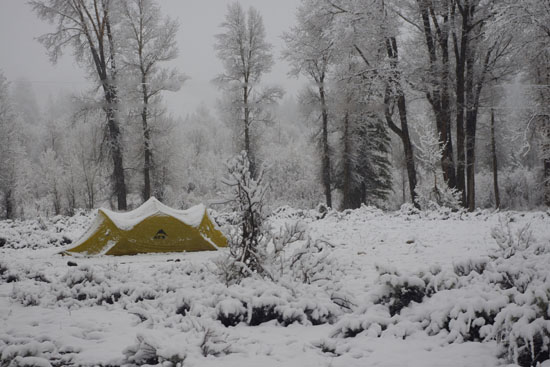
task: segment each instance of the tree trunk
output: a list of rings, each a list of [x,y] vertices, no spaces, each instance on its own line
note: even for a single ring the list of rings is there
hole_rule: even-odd
[[[147,87],[147,81],[145,75],[142,75],[142,90],[143,104],[141,116],[142,118],[142,124],[144,143],[144,161],[143,174],[144,178],[143,197],[144,201],[148,200],[151,196],[151,186],[150,173],[152,161],[152,155],[150,129],[148,125],[148,103],[149,97]]]
[[[466,116],[466,167],[467,201],[467,207],[469,211],[473,211],[475,208],[475,146],[477,118],[476,97],[474,87],[474,64],[475,60],[472,52],[469,52],[466,64],[467,71],[466,88],[467,109]]]
[[[386,87],[384,99],[385,118],[390,129],[396,133],[400,138],[403,145],[408,177],[409,187],[411,200],[414,206],[420,208],[417,202],[416,185],[417,183],[413,149],[408,128],[408,124],[406,102],[405,96],[400,83],[401,76],[397,67],[398,61],[398,51],[396,39],[394,37],[386,38],[386,47],[388,56],[391,60],[390,64],[394,75],[389,81]],[[391,100],[391,89],[390,85],[394,86],[397,97],[397,103],[401,127],[402,128],[398,128],[393,121],[390,110]]]
[[[414,155],[412,143],[409,132],[408,128],[408,124],[406,108],[406,102],[405,97],[402,91],[399,91],[398,102],[398,108],[401,125],[401,130],[403,134],[402,140],[404,148],[406,164],[407,168],[408,175],[409,189],[411,193],[411,198],[416,207],[418,206],[417,201],[417,194],[415,190],[417,182],[416,179],[416,171],[414,159]]]
[[[543,150],[543,160],[544,170],[543,174],[544,184],[544,197],[545,205],[550,206],[550,116],[544,116],[543,124],[546,124],[546,128],[544,130],[545,138],[546,142],[544,143]]]
[[[326,203],[328,207],[332,208],[331,183],[331,177],[330,150],[328,142],[328,111],[326,103],[326,97],[323,82],[322,80],[319,89],[319,94],[321,103],[322,123],[322,142],[321,140],[322,148],[322,180],[324,188]]]
[[[351,143],[349,114],[347,111],[344,116],[344,125],[343,140],[344,144],[343,149],[343,179],[342,190],[343,198],[342,209],[351,209],[360,208],[362,196],[361,189],[353,182],[352,171]]]
[[[454,160],[452,136],[452,128],[451,111],[449,91],[449,56],[447,40],[446,39],[442,46],[442,54],[443,63],[442,78],[441,111],[442,122],[441,120],[442,131],[441,138],[444,145],[442,160],[442,167],[444,174],[444,179],[448,186],[455,189],[457,185],[456,180],[455,164]]]
[[[113,161],[113,170],[114,192],[117,198],[117,204],[118,210],[127,210],[127,203],[126,198],[127,194],[125,180],[123,163],[122,140],[121,134],[118,122],[116,117],[117,99],[115,88],[107,83],[106,79],[103,83],[105,93],[106,105],[104,108],[107,118],[107,125],[109,136],[110,150]]]
[[[5,217],[7,219],[13,219],[13,200],[12,195],[13,197],[12,190],[10,189],[6,189],[8,191],[4,192],[4,197]]]
[[[417,0],[422,19],[423,29],[429,56],[430,70],[430,75],[434,80],[433,88],[427,93],[428,100],[433,109],[436,121],[437,130],[440,138],[440,147],[443,151],[441,159],[441,164],[444,181],[451,187],[456,187],[456,181],[452,143],[450,102],[449,91],[449,62],[448,39],[448,32],[446,29],[448,25],[448,16],[443,17],[444,22],[443,27],[440,27],[431,5],[427,0]],[[433,32],[430,21],[431,14],[437,34]],[[436,47],[436,39],[440,47],[441,51],[439,54]],[[438,55],[441,54],[441,65],[438,65]]]
[[[253,153],[251,149],[250,128],[250,111],[248,102],[249,96],[248,83],[245,79],[245,85],[243,88],[243,97],[244,113],[244,117],[243,121],[244,125],[245,150],[247,154],[249,162],[249,170],[252,178],[255,178],[256,170],[255,162],[255,158]]]
[[[115,193],[117,197],[118,210],[127,210],[127,204],[126,197],[127,193],[124,174],[121,135],[118,124],[114,116],[115,112],[109,107],[107,114],[108,126],[111,148],[111,153],[113,160],[114,169],[113,173],[115,189]]]
[[[494,109],[491,109],[491,145],[492,163],[493,177],[493,181],[495,200],[495,206],[497,209],[500,208],[500,198],[498,180],[498,169],[497,158],[496,147],[495,128]]]
[[[545,158],[544,161],[544,176],[545,196],[545,205],[549,207],[550,207],[550,158]]]
[[[465,93],[465,65],[467,56],[468,42],[469,12],[463,12],[462,19],[460,43],[460,48],[458,42],[458,37],[454,33],[454,44],[456,64],[456,116],[457,162],[457,174],[456,172],[457,189],[461,192],[462,204],[466,207],[466,191],[465,168],[465,142],[464,119],[465,101],[464,97]]]
[[[127,210],[127,190],[124,173],[123,160],[122,136],[116,114],[118,111],[118,98],[115,85],[117,71],[115,61],[115,46],[108,12],[107,8],[104,8],[104,16],[107,33],[107,38],[109,45],[109,56],[110,66],[105,61],[105,70],[109,69],[111,73],[105,75],[111,75],[111,80],[105,80],[108,84],[107,101],[108,105],[107,117],[111,141],[114,167],[115,192],[117,196],[117,200],[118,210]]]

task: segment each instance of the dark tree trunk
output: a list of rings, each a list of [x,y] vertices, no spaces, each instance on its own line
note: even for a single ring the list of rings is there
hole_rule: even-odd
[[[544,176],[545,196],[545,205],[550,207],[550,158],[545,158],[544,161]]]
[[[256,172],[255,156],[254,155],[251,148],[250,129],[250,111],[248,102],[249,98],[248,82],[245,78],[245,85],[243,88],[244,120],[243,118],[244,129],[245,149],[249,160],[249,168],[251,177],[255,178]]]
[[[105,70],[109,69],[111,78],[108,82],[107,103],[108,103],[107,110],[108,108],[107,116],[111,142],[114,168],[115,192],[117,196],[117,200],[118,210],[127,210],[127,189],[125,181],[123,162],[123,145],[121,132],[116,114],[118,111],[118,98],[116,90],[116,78],[117,70],[115,62],[115,46],[108,12],[107,8],[104,8],[104,16],[107,33],[107,38],[109,45],[109,58],[110,66],[104,58],[105,66]]]
[[[467,207],[469,211],[473,211],[475,208],[475,146],[477,118],[476,97],[474,87],[474,56],[472,52],[469,52],[466,64],[467,73],[466,86],[467,111],[466,114],[466,167],[467,201]]]
[[[543,124],[546,124],[547,127],[544,131],[546,141],[542,151],[544,156],[543,161],[544,170],[543,174],[544,184],[544,197],[545,205],[550,207],[550,116],[544,116]]]
[[[14,214],[13,211],[13,193],[11,189],[9,189],[4,192],[4,197],[5,217],[7,219],[13,219]]]
[[[496,145],[495,130],[495,126],[494,109],[491,109],[491,145],[492,163],[493,177],[493,181],[495,200],[495,206],[497,209],[500,208],[500,198],[498,180],[498,167],[497,158]]]
[[[322,79],[319,88],[319,95],[321,104],[322,124],[322,142],[321,140],[322,148],[322,180],[324,188],[326,203],[328,207],[332,207],[331,184],[331,173],[330,154],[330,150],[328,142],[328,109],[327,109],[325,92],[324,88],[323,81]]]
[[[113,170],[114,186],[114,191],[117,197],[118,210],[127,210],[127,203],[126,198],[127,194],[124,174],[123,159],[121,135],[118,123],[115,116],[116,112],[111,106],[107,110],[107,124],[109,133],[111,154],[113,159],[114,171]]]
[[[442,67],[441,72],[441,109],[440,113],[441,121],[441,138],[444,148],[442,158],[442,168],[445,182],[452,188],[456,188],[456,177],[454,156],[453,152],[451,111],[449,77],[450,72],[449,51],[449,14],[443,16],[443,24],[439,26],[432,6],[430,9],[433,21],[437,25],[436,29],[441,50]]]
[[[144,161],[143,174],[144,178],[143,197],[144,201],[148,200],[151,196],[151,183],[150,174],[152,162],[152,155],[150,129],[148,125],[148,109],[149,97],[147,87],[147,81],[145,76],[143,74],[142,79],[142,88],[143,104],[141,116],[142,118],[142,124],[144,143]]]
[[[344,125],[343,140],[344,144],[343,149],[343,177],[342,190],[343,198],[342,209],[355,209],[360,207],[362,202],[362,192],[361,187],[356,184],[353,180],[352,173],[352,154],[350,124],[348,111],[344,116]]]
[[[443,49],[443,60],[442,83],[441,110],[441,117],[442,133],[441,138],[444,145],[444,149],[442,159],[442,169],[444,173],[444,179],[450,188],[457,188],[456,178],[454,156],[453,152],[452,131],[451,109],[449,91],[449,58],[448,47],[445,40],[445,46]]]
[[[427,93],[427,97],[434,112],[437,130],[440,137],[440,146],[443,150],[441,162],[443,177],[446,183],[451,187],[456,187],[456,180],[452,142],[451,125],[451,117],[449,87],[449,65],[448,32],[447,28],[449,19],[447,15],[443,15],[443,27],[439,25],[437,18],[431,4],[425,0],[417,0],[421,14],[424,34],[428,50],[430,66],[430,75],[433,79],[433,88]],[[436,40],[440,47],[441,51],[441,62],[438,66],[438,54],[436,46]],[[435,33],[432,29],[430,17],[434,23]]]
[[[398,108],[401,126],[402,136],[402,140],[404,148],[407,170],[408,176],[409,188],[413,202],[417,207],[417,194],[415,190],[417,182],[416,181],[416,173],[413,148],[408,128],[408,124],[406,108],[406,102],[405,97],[402,91],[399,91],[398,102]]]
[[[403,145],[409,185],[409,190],[414,207],[420,207],[416,200],[417,196],[415,189],[417,182],[413,148],[408,128],[408,124],[406,102],[405,96],[400,83],[401,76],[397,67],[398,61],[398,51],[396,39],[392,37],[386,39],[386,47],[388,56],[391,60],[390,64],[393,72],[393,77],[391,77],[387,85],[384,98],[385,114],[386,121],[391,130],[399,136]],[[395,89],[395,93],[397,98],[397,103],[401,127],[397,127],[394,122],[390,111],[392,102],[391,89],[392,84]]]
[[[465,93],[465,66],[467,57],[469,24],[469,12],[462,12],[462,18],[460,44],[457,36],[453,33],[456,64],[456,116],[457,162],[457,172],[456,176],[457,188],[461,193],[462,203],[466,207],[466,191],[465,168],[465,133],[464,129]],[[453,13],[454,16],[454,8]]]

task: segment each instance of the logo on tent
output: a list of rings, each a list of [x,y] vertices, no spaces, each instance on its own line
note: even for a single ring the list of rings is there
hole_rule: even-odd
[[[167,236],[166,232],[162,229],[160,229],[155,235],[153,238],[154,239],[166,239],[167,237]]]

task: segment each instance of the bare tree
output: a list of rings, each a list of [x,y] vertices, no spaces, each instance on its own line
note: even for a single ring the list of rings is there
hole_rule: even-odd
[[[272,46],[266,40],[266,33],[262,18],[258,11],[251,6],[246,14],[237,1],[228,5],[225,21],[220,25],[226,32],[216,35],[216,42],[214,47],[217,52],[217,56],[222,60],[225,69],[224,73],[219,75],[215,80],[228,89],[229,93],[240,96],[232,101],[238,112],[238,118],[242,123],[242,132],[244,136],[244,148],[250,161],[250,171],[255,178],[256,166],[256,155],[253,149],[251,127],[256,122],[270,122],[274,119],[265,109],[266,105],[273,104],[284,95],[280,88],[272,87],[259,90],[258,85],[263,75],[271,70],[273,59],[271,52]]]
[[[71,46],[77,60],[86,66],[89,72],[98,82],[103,91],[103,110],[106,115],[108,136],[114,171],[113,173],[114,189],[117,198],[118,210],[124,210],[128,208],[126,198],[127,192],[124,171],[122,136],[118,115],[118,109],[119,101],[117,89],[117,47],[115,41],[115,27],[113,21],[114,6],[116,2],[108,0],[32,0],[31,4],[38,17],[56,25],[55,32],[45,34],[38,39],[48,49],[51,61],[56,62],[65,47]]]
[[[176,36],[179,25],[177,21],[168,17],[162,18],[159,6],[153,0],[122,0],[124,37],[128,41],[123,46],[123,61],[128,70],[130,76],[135,75],[131,83],[132,92],[137,92],[140,100],[139,107],[141,118],[143,138],[143,201],[148,200],[152,193],[151,172],[153,165],[153,155],[152,136],[150,117],[152,108],[151,104],[160,98],[160,93],[164,91],[178,91],[185,78],[174,69],[161,68],[159,64],[175,59],[178,53],[176,42]],[[134,91],[133,85],[137,85]]]

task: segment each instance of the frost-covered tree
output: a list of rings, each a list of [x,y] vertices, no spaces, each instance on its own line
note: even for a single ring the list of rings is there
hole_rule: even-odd
[[[381,103],[381,97],[375,94],[375,89],[358,77],[361,69],[361,62],[351,53],[348,58],[341,58],[335,78],[335,92],[339,97],[335,102],[334,111],[341,121],[340,129],[341,145],[340,163],[336,168],[336,182],[342,193],[342,209],[358,208],[363,204],[381,204],[387,197],[392,188],[392,183],[390,171],[389,150],[390,139],[379,109],[372,107]]]
[[[122,25],[125,42],[122,47],[122,58],[127,74],[131,97],[136,106],[131,111],[137,111],[141,118],[143,146],[143,188],[142,192],[143,200],[147,200],[155,190],[152,186],[151,176],[154,166],[152,139],[153,130],[151,126],[152,121],[162,109],[157,107],[162,91],[178,91],[185,79],[177,70],[161,67],[161,64],[176,58],[178,53],[176,42],[176,37],[179,25],[177,21],[168,17],[163,18],[158,4],[153,0],[123,0],[122,5],[122,12],[123,16]]]
[[[15,213],[15,193],[17,182],[16,171],[17,163],[17,148],[18,140],[17,133],[16,116],[12,104],[9,88],[9,83],[0,70],[0,188],[2,213],[1,217],[12,219]]]
[[[239,136],[243,136],[242,147],[247,153],[253,177],[256,172],[256,153],[253,148],[252,136],[253,138],[252,127],[259,123],[268,123],[273,121],[273,117],[266,107],[275,103],[282,97],[283,93],[279,87],[268,87],[261,89],[259,84],[263,75],[271,70],[273,64],[272,45],[266,41],[266,34],[263,20],[260,14],[255,8],[251,7],[246,13],[237,1],[228,5],[225,20],[221,25],[224,31],[216,36],[216,42],[214,46],[218,57],[223,63],[225,71],[214,80],[227,89],[234,115],[229,117],[236,119]]]
[[[256,179],[251,176],[250,165],[246,152],[244,151],[228,162],[228,170],[227,175],[221,182],[227,186],[227,194],[226,201],[234,205],[238,220],[239,234],[230,241],[230,249],[232,257],[241,277],[265,273],[264,263],[265,257],[264,251],[265,239],[263,224],[265,219],[264,206],[267,187],[264,183],[263,169],[259,171]]]
[[[449,187],[448,182],[443,179],[438,181],[440,174],[440,168],[441,159],[445,153],[445,146],[441,144],[441,138],[437,135],[437,131],[431,126],[432,122],[428,119],[424,118],[415,125],[415,130],[418,136],[418,143],[415,144],[416,148],[417,161],[426,173],[428,177],[421,181],[421,185],[418,186],[418,199],[420,206],[424,209],[428,209],[432,208],[433,204],[455,208],[459,207],[459,192],[455,189]]]
[[[40,174],[42,178],[41,183],[43,186],[43,192],[50,200],[53,210],[53,214],[57,215],[61,214],[62,204],[62,185],[61,181],[63,177],[63,170],[59,159],[55,151],[51,149],[49,149],[42,153],[39,160]]]
[[[517,51],[523,61],[526,70],[526,79],[531,85],[529,95],[535,103],[534,110],[529,118],[530,125],[539,137],[540,158],[543,166],[543,181],[545,204],[550,207],[550,113],[548,106],[550,99],[549,87],[550,81],[550,7],[546,1],[529,0],[518,2],[510,0],[503,0],[499,10],[496,22],[497,33],[503,33],[513,37],[518,45]]]
[[[119,117],[119,94],[117,86],[118,61],[117,29],[115,21],[117,19],[116,8],[117,2],[110,0],[80,0],[76,1],[56,0],[32,0],[31,4],[38,17],[55,25],[55,30],[39,37],[40,42],[47,48],[52,62],[56,62],[65,47],[71,47],[77,61],[81,63],[98,83],[103,92],[102,98],[103,102],[102,108],[106,116],[107,123],[106,128],[110,151],[113,163],[113,174],[114,192],[117,198],[118,210],[125,210],[127,206],[127,188],[125,178],[123,154],[123,140]]]
[[[328,91],[327,84],[331,67],[334,63],[335,55],[335,41],[326,30],[331,21],[331,17],[319,10],[318,1],[304,0],[298,8],[296,16],[297,25],[283,35],[286,47],[283,53],[284,58],[289,61],[291,68],[291,74],[295,76],[304,75],[314,83],[314,96],[319,106],[321,126],[319,137],[319,143],[321,154],[321,176],[324,189],[325,199],[328,206],[332,208],[332,192],[333,180],[331,176],[332,167],[329,140],[329,122]]]
[[[409,129],[409,124],[406,89],[409,82],[404,71],[401,49],[398,45],[398,38],[400,25],[397,19],[397,15],[391,12],[395,4],[382,0],[325,0],[319,3],[325,13],[334,18],[330,32],[335,43],[347,55],[351,50],[361,62],[363,66],[358,75],[379,95],[383,96],[380,108],[384,114],[384,118],[389,129],[397,135],[402,144],[411,200],[415,203],[417,177],[413,147]]]

